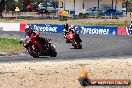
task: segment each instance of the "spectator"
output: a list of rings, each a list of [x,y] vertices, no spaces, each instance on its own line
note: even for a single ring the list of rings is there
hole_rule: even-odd
[[[41,15],[43,16],[43,9],[41,3],[38,5],[38,10]]]
[[[17,8],[16,6],[15,11],[18,11],[19,13],[20,10],[18,6]]]
[[[28,4],[26,8],[28,12],[31,12],[33,7],[29,4],[29,6]]]
[[[39,3],[38,8],[38,10],[42,10],[43,8],[44,7],[40,4],[42,3]]]
[[[58,11],[59,20],[62,21],[63,20],[62,15],[62,10],[63,12],[62,8],[59,8]]]
[[[36,13],[38,10],[38,5],[36,1],[35,4],[33,5],[33,9]]]

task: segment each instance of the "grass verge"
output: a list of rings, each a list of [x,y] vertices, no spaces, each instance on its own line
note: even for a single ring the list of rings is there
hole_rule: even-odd
[[[14,22],[25,23],[34,24],[32,23],[37,24],[65,24],[66,23],[76,25],[92,26],[121,26],[125,27],[129,25],[130,25],[130,21],[129,20],[124,18],[123,20],[123,18],[119,19],[98,19],[91,18],[87,19],[77,19],[71,20],[73,19],[69,19],[66,21],[60,21],[57,19],[52,20],[50,19],[18,19],[17,22],[14,18],[14,20],[7,20],[9,21],[2,19],[0,19],[1,22],[6,22],[4,23],[8,22],[12,22],[10,23]]]
[[[17,54],[25,51],[24,47],[19,43],[21,41],[17,39],[15,39],[1,38],[0,39],[0,53],[6,53]]]
[[[18,21],[20,22],[29,23],[33,24],[31,23],[40,24],[65,24],[66,23],[76,25],[91,26],[121,26],[125,27],[129,25],[130,24],[129,20],[115,19],[105,19],[107,20],[103,19],[84,19],[70,20],[65,21],[53,20],[48,19],[46,20],[39,20],[41,19],[37,20],[38,19],[34,20],[25,20],[22,19]]]

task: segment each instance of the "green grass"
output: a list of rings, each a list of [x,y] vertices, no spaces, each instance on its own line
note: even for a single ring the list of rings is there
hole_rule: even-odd
[[[0,38],[0,53],[18,53],[24,51],[24,47],[19,43],[21,41],[16,39]]]
[[[38,19],[40,20],[26,20],[26,23],[30,23],[43,24],[65,24],[66,23],[76,25],[91,26],[120,26],[125,27],[129,25],[130,24],[129,20],[119,20],[113,19],[111,20],[112,19],[107,20],[103,19],[99,19],[95,20],[94,18],[94,20],[88,19],[84,19],[80,20],[82,19],[76,20],[68,20],[66,21],[52,20],[47,19],[49,20],[42,20]],[[24,22],[24,20],[19,20],[20,22]]]

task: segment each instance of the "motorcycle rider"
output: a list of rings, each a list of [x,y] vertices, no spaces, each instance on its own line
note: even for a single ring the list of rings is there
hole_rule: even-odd
[[[69,25],[67,23],[65,24],[64,25],[64,31],[63,29],[64,38],[66,39],[66,43],[71,43],[71,41],[66,38],[66,34],[70,32],[71,30],[73,34],[75,33],[73,29],[72,31],[70,27],[69,29]]]
[[[30,25],[26,25],[25,30],[25,31],[28,37],[29,36],[31,38],[35,38],[43,44],[47,45],[47,42],[45,38],[41,37],[40,36],[40,32],[34,32],[34,31],[31,27]]]
[[[64,38],[66,38],[66,34],[68,33],[69,26],[66,22],[66,24],[64,24],[64,31],[63,29]]]
[[[66,24],[64,24],[64,30],[63,31],[64,37],[66,40],[66,43],[70,43],[70,40],[66,39],[66,35],[68,33],[71,31],[74,35],[75,33],[75,39],[80,42],[82,42],[82,40],[80,38],[78,33],[76,32],[75,31],[73,27],[75,26],[73,25],[72,24],[69,28],[69,26],[66,22]]]

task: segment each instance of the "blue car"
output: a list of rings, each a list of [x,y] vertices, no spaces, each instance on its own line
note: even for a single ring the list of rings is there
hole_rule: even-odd
[[[102,16],[109,16],[113,15],[118,16],[122,16],[123,14],[123,12],[118,10],[112,9],[109,9],[102,11],[102,14],[101,12]]]
[[[89,16],[96,16],[97,17],[99,13],[98,10],[94,9],[92,9],[88,11]]]

